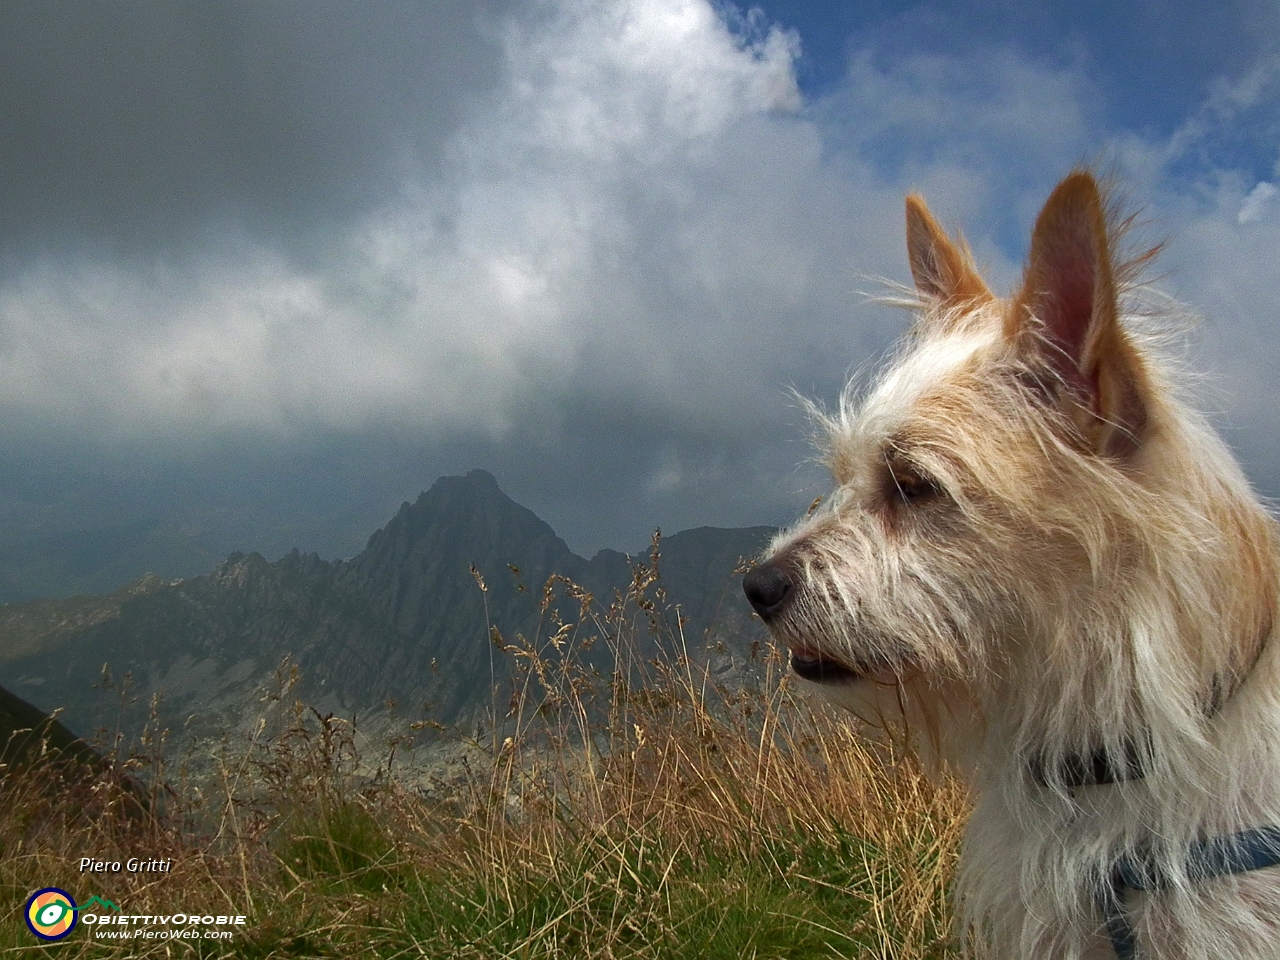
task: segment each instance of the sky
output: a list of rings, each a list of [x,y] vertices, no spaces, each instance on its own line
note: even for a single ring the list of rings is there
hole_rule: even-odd
[[[750,7],[704,0],[473,0],[171,4],[69,1],[55,4],[4,3],[0,79],[0,545],[136,521],[163,522],[221,547],[345,555],[437,476],[484,467],[578,550],[641,549],[653,529],[788,523],[826,488],[794,391],[830,405],[851,373],[875,364],[908,321],[873,298],[909,276],[903,246],[903,194],[920,190],[943,223],[965,234],[997,289],[1015,284],[1035,215],[1055,182],[1082,161],[1115,175],[1144,239],[1167,242],[1153,280],[1199,317],[1185,347],[1204,404],[1264,494],[1280,495],[1280,337],[1280,8],[1273,0],[1203,3],[1010,1],[975,5],[777,0]]]

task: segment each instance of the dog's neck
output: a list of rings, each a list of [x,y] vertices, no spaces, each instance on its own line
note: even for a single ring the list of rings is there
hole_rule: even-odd
[[[1032,780],[1040,787],[1058,786],[1068,789],[1106,785],[1142,779],[1146,776],[1151,748],[1149,741],[1126,737],[1119,751],[1101,747],[1086,753],[1073,753],[1062,756],[1052,776],[1044,756],[1035,756],[1029,762],[1028,767]],[[1257,664],[1272,632],[1272,619],[1268,616],[1257,643],[1253,645],[1254,655],[1247,668],[1239,674],[1215,674],[1204,702],[1204,713],[1206,720],[1215,717],[1246,681]]]

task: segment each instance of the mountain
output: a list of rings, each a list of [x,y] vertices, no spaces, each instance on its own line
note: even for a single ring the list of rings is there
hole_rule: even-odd
[[[331,562],[296,551],[271,564],[257,554],[233,554],[206,574],[168,583],[151,577],[105,597],[0,605],[0,683],[48,711],[63,706],[66,725],[85,734],[123,722],[127,730],[139,728],[155,694],[161,694],[160,721],[172,729],[203,737],[254,726],[286,656],[299,677],[292,696],[341,715],[426,717],[449,724],[480,716],[489,707],[495,684],[508,675],[509,661],[489,640],[494,626],[509,640],[548,635],[550,616],[574,616],[578,603],[563,595],[541,612],[542,588],[552,574],[568,577],[606,604],[633,579],[631,559],[608,549],[588,560],[574,554],[544,521],[503,494],[492,475],[475,470],[464,477],[443,477],[369,539],[365,550],[349,560]],[[687,649],[698,652],[714,641],[742,650],[760,635],[732,572],[742,559],[760,552],[773,530],[760,527],[738,530],[699,528],[661,539],[658,565],[667,621],[683,620]],[[606,669],[605,651],[596,650],[592,662]],[[112,680],[103,684],[104,663]]]
[[[534,595],[554,572],[584,583],[590,565],[572,552],[544,521],[503,494],[491,474],[477,470],[464,477],[442,477],[412,505],[405,503],[390,523],[371,537],[365,550],[347,564],[348,582],[359,582],[363,595],[380,618],[406,639],[396,652],[397,676],[416,678],[411,690],[426,690],[436,712],[451,720],[478,695],[486,702],[493,675],[488,624],[499,626],[505,633],[530,632],[536,624]],[[365,697],[393,689],[388,676],[380,688],[365,688]],[[402,703],[414,703],[403,685],[392,694]],[[483,593],[471,572],[472,565],[482,574],[487,590]]]

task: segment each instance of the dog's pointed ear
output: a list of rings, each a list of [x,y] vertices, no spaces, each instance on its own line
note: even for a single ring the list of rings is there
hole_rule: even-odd
[[[969,253],[963,242],[956,244],[949,238],[930,213],[923,199],[917,193],[906,197],[906,236],[910,268],[918,291],[926,301],[944,308],[951,308],[992,300],[992,294],[974,268]]]
[[[1142,360],[1120,323],[1118,299],[1106,211],[1097,183],[1088,172],[1076,171],[1055,188],[1036,221],[1022,290],[1014,297],[1006,324],[1006,335],[1024,350],[1037,351],[1066,390],[1060,399],[1089,447],[1097,453],[1122,459],[1137,450],[1146,426],[1149,390]]]

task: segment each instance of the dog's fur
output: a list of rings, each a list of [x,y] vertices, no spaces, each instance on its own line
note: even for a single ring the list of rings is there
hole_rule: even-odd
[[[1168,889],[1125,897],[1141,960],[1280,958],[1280,867],[1201,882],[1187,876],[1185,857],[1192,840],[1280,822],[1280,644],[1271,640],[1277,602],[1277,528],[1223,442],[1179,397],[1175,374],[1134,318],[1135,274],[1151,254],[1123,263],[1115,255],[1122,227],[1090,172],[1076,170],[1056,188],[1036,221],[1022,288],[1005,300],[991,295],[963,242],[950,240],[917,196],[907,198],[907,247],[918,296],[918,320],[894,361],[864,396],[847,389],[835,414],[819,416],[835,491],[796,527],[779,535],[746,585],[748,596],[802,673],[857,713],[901,723],[972,784],[976,805],[966,833],[958,887],[962,913],[994,957],[1043,960],[1115,957],[1096,902],[1098,885],[1120,855],[1138,853],[1167,876]],[[1143,776],[1090,786],[1073,785],[1063,771],[1103,749],[1113,760],[1136,752]]]

